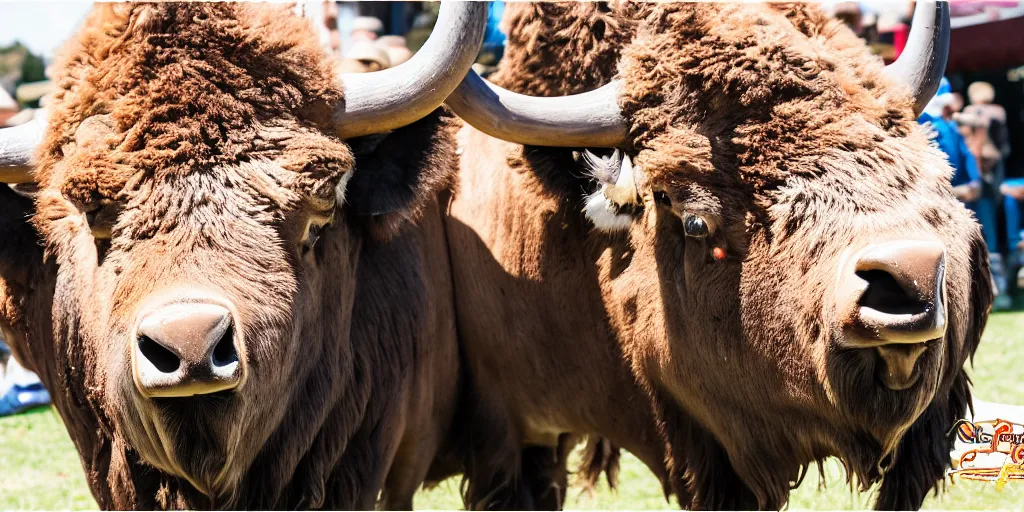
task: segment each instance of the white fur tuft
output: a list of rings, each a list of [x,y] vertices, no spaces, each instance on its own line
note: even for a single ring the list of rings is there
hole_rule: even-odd
[[[356,170],[352,169],[342,174],[342,175],[338,183],[335,188],[336,196],[336,204],[340,205],[344,204],[348,180],[349,181]]]
[[[616,213],[610,202],[604,194],[603,188],[595,192],[588,197],[583,211],[585,215],[598,230],[608,232],[622,231],[628,229],[632,221],[632,216],[625,214],[620,214]]]

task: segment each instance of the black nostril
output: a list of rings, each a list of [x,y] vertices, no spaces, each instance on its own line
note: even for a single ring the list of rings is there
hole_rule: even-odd
[[[917,298],[910,295],[890,273],[883,270],[869,270],[857,271],[856,275],[869,284],[858,302],[860,306],[870,308],[885,313],[897,315],[902,314],[914,314],[923,312],[927,309],[928,305]]]
[[[164,373],[173,373],[180,367],[180,358],[171,351],[161,345],[151,338],[145,335],[140,335],[137,341],[139,349],[143,356],[152,363],[155,368]]]
[[[238,361],[238,357],[234,342],[233,326],[229,326],[225,331],[215,347],[212,356],[213,364],[218,367],[225,366]]]

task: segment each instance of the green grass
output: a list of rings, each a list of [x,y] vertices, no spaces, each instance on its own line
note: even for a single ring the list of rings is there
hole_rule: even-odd
[[[56,413],[49,409],[41,409],[18,416],[0,419],[0,509],[88,509],[96,506],[87,488],[77,455]],[[995,313],[991,319],[971,372],[975,385],[975,395],[983,400],[1024,405],[1024,313]],[[675,508],[662,497],[660,485],[637,459],[627,455],[624,459],[618,492],[613,492],[602,486],[592,495],[582,494],[577,487],[570,489],[566,508],[571,509],[660,509]],[[870,508],[874,497],[872,492],[861,494],[852,492],[838,463],[831,461],[825,465],[824,487],[820,487],[818,471],[810,471],[801,487],[794,491],[790,505],[791,509],[833,509]],[[1001,509],[1024,510],[1024,482],[1011,482],[1001,491],[996,491],[993,484],[967,481],[959,481],[947,487],[946,493],[928,498],[924,505],[928,509]],[[416,507],[423,509],[460,509],[457,481],[449,480],[433,490],[421,492],[416,498]]]
[[[0,509],[72,509],[97,508],[87,485],[78,455],[57,413],[51,408],[37,409],[15,416],[0,419]]]

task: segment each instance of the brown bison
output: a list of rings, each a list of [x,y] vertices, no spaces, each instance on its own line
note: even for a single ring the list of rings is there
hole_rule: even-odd
[[[0,178],[9,183],[36,183],[0,192],[0,327],[21,360],[40,373],[77,447],[94,497],[103,508],[373,508],[383,488],[383,507],[409,507],[435,456],[450,451],[450,430],[459,397],[459,372],[450,271],[439,199],[453,181],[456,158],[450,128],[454,117],[436,109],[469,69],[482,40],[487,6],[469,3],[445,6],[429,43],[407,64],[374,75],[340,75],[319,47],[309,25],[282,7],[256,4],[103,4],[92,14],[57,64],[56,95],[45,126],[41,123],[0,131]]]
[[[596,433],[638,455],[686,508],[781,508],[808,466],[836,455],[863,487],[880,482],[878,508],[916,508],[944,476],[950,446],[944,434],[969,403],[969,381],[963,365],[977,347],[992,298],[985,246],[974,220],[950,192],[951,169],[914,118],[936,89],[945,64],[949,33],[948,4],[919,1],[910,44],[899,60],[886,68],[849,29],[814,5],[688,4],[530,4],[511,6],[506,13],[509,44],[495,87],[470,74],[447,104],[470,124],[459,133],[462,171],[448,221],[460,342],[478,405],[476,417],[506,429],[483,452],[494,458],[466,465],[473,483],[505,480],[508,494],[469,489],[470,502],[514,506],[518,486],[530,485],[537,449],[546,449],[546,470],[559,469],[558,450],[567,433]]]

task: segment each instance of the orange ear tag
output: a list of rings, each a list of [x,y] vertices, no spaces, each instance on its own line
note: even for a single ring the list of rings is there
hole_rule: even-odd
[[[714,247],[712,252],[713,256],[716,260],[723,260],[726,258],[726,254],[725,250],[721,247]]]

